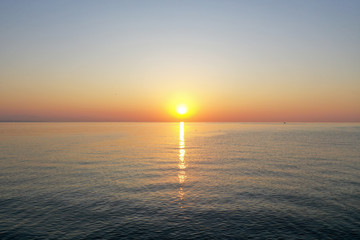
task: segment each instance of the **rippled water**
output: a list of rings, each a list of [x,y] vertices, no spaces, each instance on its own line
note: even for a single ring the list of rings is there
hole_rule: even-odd
[[[360,124],[294,124],[170,123],[0,123],[0,239],[153,239],[157,238],[182,239],[208,238],[213,239],[241,239],[245,238],[262,239],[360,239]]]

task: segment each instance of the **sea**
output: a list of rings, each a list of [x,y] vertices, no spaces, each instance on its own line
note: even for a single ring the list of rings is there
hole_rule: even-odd
[[[360,239],[360,123],[197,123],[185,122],[155,123],[0,123],[0,239],[317,239]]]

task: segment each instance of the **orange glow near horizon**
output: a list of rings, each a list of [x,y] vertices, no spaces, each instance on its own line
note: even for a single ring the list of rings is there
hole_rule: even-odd
[[[196,120],[202,105],[200,100],[198,98],[197,94],[191,92],[185,93],[187,92],[177,92],[163,96],[163,109],[168,110],[162,113],[167,114],[162,118],[166,121],[183,121],[188,120],[192,121]]]

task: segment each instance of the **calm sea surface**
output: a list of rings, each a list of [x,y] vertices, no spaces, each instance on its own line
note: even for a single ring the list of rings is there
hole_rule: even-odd
[[[203,123],[0,123],[0,239],[235,239],[360,239],[360,124],[289,124]]]

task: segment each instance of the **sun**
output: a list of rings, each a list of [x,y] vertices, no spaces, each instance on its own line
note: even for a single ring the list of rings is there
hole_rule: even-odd
[[[182,104],[183,105],[178,105],[176,109],[176,112],[181,115],[183,115],[187,113],[188,111],[188,110],[187,106]]]

